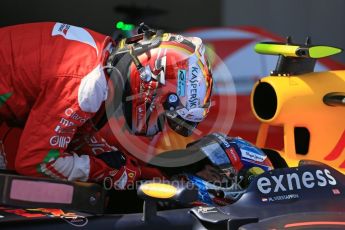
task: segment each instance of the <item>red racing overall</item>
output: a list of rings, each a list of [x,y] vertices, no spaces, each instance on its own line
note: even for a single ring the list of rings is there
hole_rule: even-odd
[[[11,126],[19,126],[24,127],[15,162],[15,168],[20,174],[35,176],[46,176],[74,181],[100,181],[109,175],[117,181],[120,188],[124,186],[128,181],[137,177],[138,172],[133,165],[126,165],[118,169],[114,169],[97,157],[97,154],[116,150],[95,134],[91,120],[107,98],[108,93],[107,78],[103,69],[104,63],[112,45],[111,38],[90,30],[61,23],[34,23],[0,28],[0,123],[5,122]]]

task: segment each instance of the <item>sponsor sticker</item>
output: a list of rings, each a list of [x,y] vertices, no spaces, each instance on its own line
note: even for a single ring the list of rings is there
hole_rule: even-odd
[[[239,157],[239,156],[236,151],[235,148],[231,147],[225,150],[225,151],[231,162],[237,171],[239,171],[243,166]]]
[[[252,151],[248,148],[244,147],[243,146],[240,150],[242,154],[242,157],[255,161],[259,162],[263,162],[265,160],[267,156],[263,155],[261,155]]]
[[[62,36],[66,39],[68,40],[77,41],[88,45],[94,48],[98,56],[98,49],[95,41],[91,34],[85,29],[80,27],[73,26],[66,24],[60,23],[56,23],[53,28],[51,36],[58,36],[58,35]]]
[[[72,122],[64,118],[61,118],[59,123],[63,126],[68,127],[74,126],[76,125]]]
[[[186,86],[186,70],[180,69],[178,71],[178,80],[177,95],[180,96],[185,96]]]
[[[303,188],[310,189],[317,187],[333,186],[337,185],[336,179],[332,176],[330,171],[327,169],[322,170],[317,170],[313,172],[311,171],[306,171],[301,174],[295,173],[297,172],[292,173],[276,175],[266,176],[260,177],[257,181],[257,187],[261,194],[275,194],[281,192],[286,192],[284,193],[290,192],[297,191]]]
[[[72,108],[67,108],[65,111],[65,115],[76,121],[78,121],[83,124],[84,123],[85,123],[87,119],[85,118],[84,118],[75,112],[74,111]]]
[[[200,96],[198,92],[199,88],[199,76],[200,68],[197,66],[192,66],[190,70],[191,74],[191,78],[189,80],[189,95],[188,102],[189,108],[195,108],[199,107],[200,103]]]
[[[132,179],[136,176],[136,172],[132,170],[127,168],[128,176],[128,177]]]
[[[61,32],[66,36],[69,29],[70,29],[70,25],[64,24],[62,24],[59,29],[60,33]]]
[[[297,194],[288,194],[286,195],[281,195],[270,197],[268,197],[266,198],[267,197],[261,198],[262,203],[263,202],[273,202],[282,201],[298,199],[299,197],[299,195]]]
[[[199,208],[198,206],[197,212],[200,213],[206,214],[209,213],[213,213],[217,212],[216,208],[214,207],[204,207],[200,206]]]
[[[102,138],[100,141],[94,136],[89,137],[91,138],[85,139],[92,151],[95,155],[105,152],[106,152],[107,147],[108,147]]]
[[[52,136],[50,139],[50,145],[54,147],[67,148],[68,145],[71,141],[71,137],[67,136],[61,136],[55,135],[57,136]]]
[[[240,159],[239,155],[233,146],[232,148],[230,144],[225,137],[217,133],[214,133],[213,136],[217,137],[218,140],[220,140],[223,146],[224,148],[225,146],[225,151],[232,164],[235,168],[235,169],[239,171],[243,166]]]

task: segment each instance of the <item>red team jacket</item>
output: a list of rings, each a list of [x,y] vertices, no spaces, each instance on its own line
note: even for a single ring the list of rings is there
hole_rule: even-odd
[[[47,176],[60,179],[87,181],[100,181],[107,175],[114,175],[118,172],[94,156],[100,153],[113,150],[104,140],[95,134],[91,119],[99,109],[106,99],[108,94],[107,77],[103,69],[104,63],[112,45],[111,38],[90,30],[61,23],[34,23],[0,28],[0,121],[13,126],[25,126],[20,141],[15,163],[15,167],[18,172],[25,175],[40,176]]]

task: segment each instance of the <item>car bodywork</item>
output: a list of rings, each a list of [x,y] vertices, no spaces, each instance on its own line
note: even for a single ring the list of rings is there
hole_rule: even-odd
[[[233,204],[221,207],[204,206],[160,211],[146,219],[144,213],[116,214],[93,214],[63,209],[58,209],[59,205],[54,205],[58,208],[40,208],[26,204],[26,208],[15,208],[4,205],[0,210],[1,217],[0,221],[1,229],[10,229],[14,227],[18,229],[45,229],[53,225],[55,229],[72,229],[79,225],[86,229],[161,229],[163,225],[165,229],[282,229],[302,226],[312,228],[321,227],[334,228],[345,225],[344,219],[345,215],[345,177],[341,173],[330,167],[321,163],[308,161],[302,161],[298,167],[277,169],[262,174],[255,178],[241,198]],[[143,197],[146,202],[154,200],[153,204],[160,199],[149,197]],[[164,201],[172,201],[170,198]]]

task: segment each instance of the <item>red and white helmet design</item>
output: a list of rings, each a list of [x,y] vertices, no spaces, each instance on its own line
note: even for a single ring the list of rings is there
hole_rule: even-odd
[[[209,111],[212,88],[212,73],[205,53],[205,49],[200,38],[194,37],[184,37],[180,35],[166,33],[162,35],[160,44],[155,48],[149,50],[137,56],[137,63],[133,62],[130,66],[128,75],[129,85],[127,90],[124,109],[127,123],[132,132],[138,135],[152,136],[162,130],[166,120],[172,129],[182,135],[187,136],[191,135],[197,124],[203,120],[207,115]],[[132,46],[134,47],[138,44],[146,42],[142,40]]]

